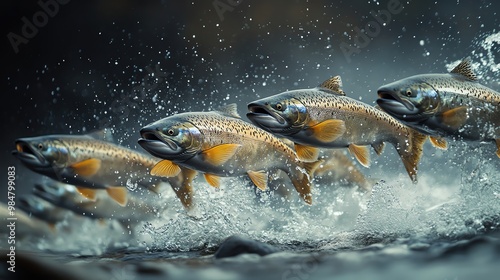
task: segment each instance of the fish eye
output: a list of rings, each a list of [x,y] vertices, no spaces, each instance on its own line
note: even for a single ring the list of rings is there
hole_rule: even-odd
[[[406,90],[405,94],[407,97],[411,97],[412,96],[412,92],[409,88],[408,90]]]
[[[43,145],[42,143],[39,143],[37,146],[38,149],[41,150],[42,150],[44,146]]]
[[[277,103],[275,107],[276,107],[276,109],[280,111],[284,110],[285,106],[280,103]]]
[[[169,128],[171,129],[166,130],[166,134],[169,136],[176,136],[178,134],[178,130],[174,128]]]

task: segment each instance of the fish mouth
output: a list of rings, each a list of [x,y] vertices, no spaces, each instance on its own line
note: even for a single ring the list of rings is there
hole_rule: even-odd
[[[392,115],[403,118],[405,118],[405,116],[412,115],[420,114],[419,109],[410,101],[406,99],[402,98],[392,90],[379,89],[377,92],[379,97],[376,101],[379,106],[385,111]]]
[[[250,112],[246,114],[250,121],[259,127],[271,132],[276,132],[274,133],[280,132],[290,127],[290,126],[286,119],[279,114],[273,110],[269,109],[267,104],[262,105],[258,103],[251,103],[247,105]]]
[[[279,122],[277,123],[282,124],[282,125],[286,123],[286,120],[280,115],[272,110],[269,110],[266,105],[262,105],[255,103],[249,103],[248,106],[249,113],[247,113],[247,116],[252,116],[252,118],[259,119],[263,120],[264,122],[273,120],[272,121],[272,123]]]
[[[418,124],[428,119],[428,118],[420,109],[415,106],[409,101],[399,97],[391,92],[383,91],[379,90],[378,92],[379,98],[375,101],[381,109],[386,112],[393,117],[403,122],[408,125]]]
[[[47,168],[51,166],[50,162],[48,162],[42,154],[35,149],[27,142],[23,140],[19,139],[15,141],[16,149],[12,151],[12,154],[28,167],[34,169],[42,169]]]
[[[141,130],[140,134],[142,138],[138,139],[138,144],[147,151],[154,156],[165,159],[169,159],[173,156],[177,155],[183,152],[183,149],[174,141],[166,137],[164,137],[157,131]]]

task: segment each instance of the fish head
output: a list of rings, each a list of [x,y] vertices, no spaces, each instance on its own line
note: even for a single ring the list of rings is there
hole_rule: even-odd
[[[23,196],[19,198],[19,208],[28,213],[30,213],[36,216],[36,215],[41,214],[48,210],[48,204],[42,200],[35,196],[29,195],[27,196]]]
[[[441,103],[439,93],[432,86],[421,79],[411,77],[406,79],[405,79],[388,84],[381,87],[377,90],[378,95],[377,104],[385,111],[394,117],[404,122],[411,124],[418,124],[432,117],[439,109]]]
[[[56,176],[60,170],[68,166],[69,162],[69,151],[66,145],[56,137],[48,136],[39,136],[41,137],[24,138],[20,138],[15,141],[16,150],[11,153],[16,157],[28,168],[38,173],[52,177]]]
[[[174,115],[157,121],[146,126],[140,130],[141,137],[138,142],[144,149],[154,156],[176,162],[181,162],[191,158],[201,151],[202,135],[198,128],[187,120],[178,117]]]
[[[60,201],[66,200],[66,199],[69,195],[70,191],[69,189],[60,184],[50,184],[46,183],[44,184],[35,184],[34,188],[33,189],[33,193],[34,195],[43,199],[49,202],[56,204]]]
[[[307,110],[303,103],[298,99],[294,97],[292,92],[285,92],[280,94],[275,95],[252,102],[248,104],[249,113],[247,113],[247,117],[256,125],[267,131],[284,136],[289,136],[300,132],[306,125],[308,118]]]

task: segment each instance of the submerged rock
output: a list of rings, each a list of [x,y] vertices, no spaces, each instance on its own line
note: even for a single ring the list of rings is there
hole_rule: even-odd
[[[231,257],[246,253],[251,254],[257,254],[263,256],[280,251],[273,246],[257,241],[237,235],[234,235],[227,238],[220,246],[218,250],[214,254],[215,258],[220,258]]]

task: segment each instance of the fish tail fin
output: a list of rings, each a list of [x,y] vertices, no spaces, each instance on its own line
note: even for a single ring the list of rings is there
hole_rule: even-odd
[[[418,164],[420,160],[421,156],[423,152],[423,146],[428,136],[420,133],[417,130],[409,129],[408,139],[405,137],[400,143],[398,147],[397,146],[397,151],[400,156],[402,160],[406,170],[412,181],[415,183],[417,182],[417,176]]]
[[[314,171],[318,168],[320,164],[324,162],[323,160],[319,160],[312,162],[299,162],[298,166],[292,167],[293,168],[292,172],[289,176],[296,190],[306,203],[310,205],[312,204],[311,183],[314,176]]]

